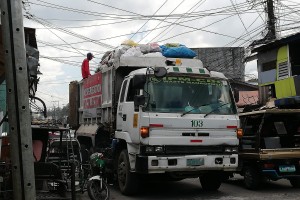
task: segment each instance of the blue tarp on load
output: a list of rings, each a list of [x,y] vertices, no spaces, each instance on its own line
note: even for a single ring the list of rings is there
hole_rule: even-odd
[[[162,55],[166,57],[173,58],[194,58],[196,55],[196,53],[190,49],[183,45],[181,45],[178,47],[168,47],[164,45],[160,46],[160,47],[162,51]]]

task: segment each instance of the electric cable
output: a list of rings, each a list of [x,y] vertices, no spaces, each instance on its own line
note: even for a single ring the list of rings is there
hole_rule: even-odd
[[[149,18],[136,32],[129,38],[132,39],[145,25],[153,18]],[[164,0],[166,1],[157,9],[153,15],[153,16],[166,4],[168,0]]]
[[[162,22],[163,22],[167,19],[169,15],[173,13],[182,3],[184,3],[185,0],[182,0],[169,14],[168,16],[167,16],[154,27],[155,30]],[[142,39],[141,39],[137,42],[139,43],[147,37],[152,31],[148,32],[144,37],[143,35]]]
[[[158,40],[162,38],[168,33],[176,27],[176,24],[174,27],[173,24],[175,23],[173,23],[168,26],[168,27],[158,34],[153,38],[149,41],[152,42],[157,38],[158,38]],[[180,24],[181,21],[183,16],[184,16],[191,11],[192,13],[195,10],[206,1],[204,0],[199,0],[196,4],[191,7],[193,8],[191,8],[186,12],[178,19],[175,22],[179,21]],[[163,34],[166,30],[170,28],[172,26],[173,26],[170,30],[164,34]]]
[[[248,35],[249,39],[250,37],[250,36],[246,27],[240,15],[240,14],[235,6],[235,5],[232,0],[230,0],[232,4],[232,5],[234,8],[243,26]]]

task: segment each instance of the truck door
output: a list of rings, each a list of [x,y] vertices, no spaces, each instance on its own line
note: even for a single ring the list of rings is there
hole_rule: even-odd
[[[119,127],[118,129],[123,131],[124,132],[128,132],[131,136],[131,138],[133,142],[138,142],[139,140],[139,136],[138,115],[139,114],[134,112],[134,101],[135,91],[132,87],[132,79],[131,79],[127,81],[127,87],[123,87],[122,85],[122,90],[125,88],[126,92],[124,92],[124,98],[121,98],[122,102],[119,103],[120,110],[119,108],[118,111],[118,119],[122,121],[120,122],[119,123]],[[123,92],[123,91],[121,91],[121,96]]]
[[[127,87],[128,80],[126,79],[125,79],[122,84],[122,85],[119,97],[117,112],[117,131],[122,131],[123,116],[122,114],[123,106],[125,95],[125,94]]]

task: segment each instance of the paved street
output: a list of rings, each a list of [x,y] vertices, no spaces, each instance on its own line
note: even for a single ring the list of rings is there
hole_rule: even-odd
[[[218,200],[216,199],[225,200],[270,200],[283,200],[300,199],[300,189],[295,189],[291,187],[290,183],[286,180],[282,180],[274,182],[266,182],[260,190],[256,191],[251,191],[244,188],[242,182],[241,177],[238,176],[222,184],[221,188],[216,192],[205,192],[202,190],[198,179],[187,179],[182,181],[176,182],[154,182],[148,183],[143,185],[141,190],[139,194],[133,197],[129,197],[121,195],[117,188],[111,188],[111,199],[129,200],[142,199],[140,200],[174,199],[183,200],[188,199],[190,200],[203,199]],[[80,200],[89,200],[87,193],[78,198]]]

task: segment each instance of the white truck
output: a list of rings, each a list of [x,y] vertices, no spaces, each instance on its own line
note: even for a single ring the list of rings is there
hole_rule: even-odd
[[[220,187],[222,174],[231,171],[235,171],[238,165],[238,150],[239,120],[233,94],[228,81],[222,73],[208,71],[199,59],[189,59],[158,57],[124,57],[114,53],[106,65],[101,66],[101,71],[79,82],[75,81],[70,83],[70,111],[69,122],[72,128],[77,128],[76,137],[84,148],[96,151],[107,147],[111,150],[109,158],[112,164],[109,165],[116,176],[121,192],[126,195],[134,194],[138,189],[139,182],[142,177],[158,174],[156,178],[165,177],[176,180],[199,177],[203,190],[216,190]]]

